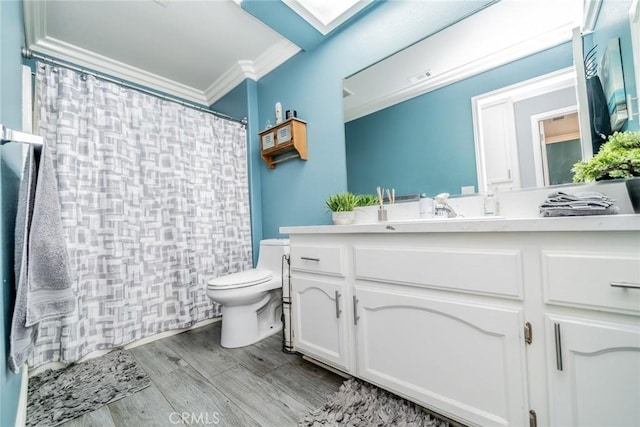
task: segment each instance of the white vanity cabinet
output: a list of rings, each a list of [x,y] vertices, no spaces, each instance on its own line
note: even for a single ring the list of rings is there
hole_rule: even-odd
[[[400,235],[392,236],[308,236],[290,235],[294,348],[299,352],[397,393],[447,416],[474,425],[524,425],[528,418],[524,337],[522,256],[513,239],[500,248],[494,243],[486,243],[481,235],[453,236]],[[331,257],[340,251],[344,265]]]
[[[640,426],[640,290],[633,287],[640,284],[640,215],[621,215],[617,218],[573,218],[455,222],[395,223],[347,226],[285,227],[280,231],[289,234],[292,254],[291,273],[294,296],[294,349],[406,398],[433,411],[469,426],[571,426],[594,425]],[[335,252],[338,247],[342,263],[302,260],[310,253]]]
[[[640,425],[640,257],[637,233],[626,233],[609,240],[589,240],[589,236],[583,236],[577,241],[545,245],[541,253],[542,276],[545,304],[545,325],[549,382],[549,399],[551,426],[583,425],[628,427]]]
[[[296,350],[314,357],[318,360],[347,372],[351,372],[352,363],[350,309],[350,291],[344,278],[346,266],[345,250],[343,246],[293,245],[290,256],[292,280],[291,286],[293,343]]]

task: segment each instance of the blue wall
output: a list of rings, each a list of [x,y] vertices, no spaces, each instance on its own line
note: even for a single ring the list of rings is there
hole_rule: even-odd
[[[263,238],[279,236],[279,226],[322,224],[330,224],[330,216],[326,212],[324,204],[327,195],[347,190],[346,162],[342,94],[342,79],[426,36],[427,21],[442,27],[453,18],[454,9],[449,2],[384,2],[367,14],[311,51],[300,53],[258,81],[259,124],[263,127],[267,119],[274,123],[274,104],[279,101],[284,109],[298,110],[298,117],[307,122],[308,161],[294,160],[280,163],[273,170],[261,165]],[[455,4],[469,13],[485,5],[486,1],[468,1]],[[432,8],[441,8],[436,14]]]
[[[471,98],[475,96],[570,66],[573,62],[571,42],[559,46],[477,75],[350,122],[345,124],[348,190],[357,193],[373,193],[377,185],[393,188],[400,194],[425,193],[431,196],[443,192],[460,194],[460,187],[474,185],[477,191],[477,181]]]
[[[2,206],[0,213],[0,276],[2,280],[1,304],[0,341],[0,426],[14,426],[21,386],[21,377],[10,372],[7,367],[8,344],[11,315],[15,297],[13,271],[13,237],[18,190],[21,172],[21,146],[17,144],[5,144],[0,150],[0,199]],[[23,32],[21,2],[17,0],[4,1],[0,2],[0,123],[14,129],[21,129],[21,49]]]
[[[213,104],[211,105],[210,109],[237,119],[241,119],[248,116],[248,81],[245,80]]]

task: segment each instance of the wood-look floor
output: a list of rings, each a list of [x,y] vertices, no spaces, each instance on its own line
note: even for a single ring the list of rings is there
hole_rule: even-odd
[[[183,425],[244,427],[249,426],[282,427],[296,425],[301,416],[323,404],[328,396],[338,390],[343,378],[306,361],[299,356],[282,352],[282,334],[277,334],[253,345],[237,349],[226,349],[220,346],[220,322],[163,339],[129,350],[151,378],[151,385],[145,389],[64,424],[63,427],[93,426],[98,427],[158,427]]]

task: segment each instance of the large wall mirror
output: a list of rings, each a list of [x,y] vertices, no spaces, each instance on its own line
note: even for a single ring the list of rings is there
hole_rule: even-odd
[[[583,72],[583,54],[592,49],[596,52],[595,62],[601,62],[610,40],[619,39],[621,63],[624,70],[625,98],[630,95],[628,118],[624,120],[620,130],[640,130],[637,108],[637,78],[633,42],[638,27],[638,0],[609,0],[576,2],[523,2],[503,0],[345,79],[344,84],[345,130],[348,190],[357,193],[371,193],[378,186],[393,188],[400,194],[426,193],[432,196],[441,192],[453,194],[481,192],[492,186],[508,189],[535,187],[564,183],[571,180],[570,166],[578,160],[592,155],[585,135],[589,130],[585,83],[575,77]]]

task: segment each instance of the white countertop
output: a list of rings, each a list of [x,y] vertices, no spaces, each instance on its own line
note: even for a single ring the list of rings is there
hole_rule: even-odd
[[[623,215],[607,215],[576,217],[532,218],[461,218],[393,221],[371,224],[333,225],[291,226],[280,227],[280,234],[337,234],[360,233],[440,233],[463,232],[547,232],[570,231],[640,231],[640,214],[625,214]]]

